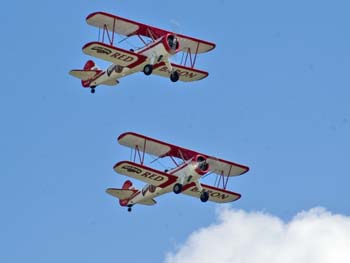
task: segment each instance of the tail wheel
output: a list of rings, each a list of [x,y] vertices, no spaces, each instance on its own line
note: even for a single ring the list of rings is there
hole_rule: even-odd
[[[202,191],[202,192],[200,196],[200,200],[203,202],[207,202],[209,198],[209,193],[206,191]]]
[[[147,64],[146,66],[145,64],[143,71],[145,75],[151,75],[153,71],[153,65],[149,64]]]
[[[90,91],[93,95],[95,92],[95,87],[97,86],[91,86],[91,89]]]
[[[177,82],[179,79],[179,73],[177,71],[173,71],[170,75],[170,80],[173,82]]]
[[[176,194],[177,194],[181,193],[183,186],[182,184],[178,183],[176,183],[173,188],[173,192]]]

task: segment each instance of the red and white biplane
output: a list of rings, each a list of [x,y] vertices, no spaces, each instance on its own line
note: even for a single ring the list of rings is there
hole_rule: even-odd
[[[122,161],[115,164],[114,169],[117,173],[124,175],[143,181],[147,184],[140,190],[135,189],[131,181],[127,179],[121,188],[109,188],[105,191],[111,195],[118,198],[121,206],[127,206],[130,213],[132,206],[136,204],[151,205],[157,204],[154,198],[163,194],[171,192],[177,194],[181,193],[199,198],[202,202],[211,201],[219,203],[225,203],[234,201],[240,198],[240,194],[230,191],[226,189],[229,177],[241,175],[250,169],[246,166],[242,165],[210,156],[164,142],[131,132],[120,134],[118,138],[119,143],[132,149],[131,161]],[[169,157],[174,164],[175,168],[163,170],[155,169],[145,165],[145,154],[155,156],[157,160],[161,158]],[[217,175],[214,185],[207,185],[200,182],[200,178],[213,173]]]
[[[207,72],[194,68],[197,56],[197,54],[207,52],[215,48],[215,44],[202,40],[168,31],[103,12],[96,12],[87,16],[86,20],[89,25],[99,28],[99,41],[87,43],[82,49],[85,54],[113,63],[105,70],[98,69],[92,60],[87,61],[83,69],[76,69],[69,72],[73,76],[81,79],[83,87],[90,88],[93,94],[97,85],[115,85],[119,83],[118,79],[131,74],[142,71],[147,75],[153,74],[165,77],[169,77],[171,81],[175,82],[179,80],[184,81],[193,81],[202,79],[208,76]],[[142,47],[136,50],[132,49],[128,50],[116,46],[115,33],[127,37],[118,42],[119,43],[130,37],[137,37],[142,43]],[[180,64],[170,62],[170,57],[182,51],[182,58]]]

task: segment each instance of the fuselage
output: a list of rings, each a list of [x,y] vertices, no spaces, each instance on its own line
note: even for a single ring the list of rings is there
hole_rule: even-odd
[[[167,65],[169,72],[172,70],[170,65],[169,58],[176,53],[179,49],[179,44],[177,41],[175,35],[167,34],[148,44],[142,48],[133,52],[143,55],[148,58],[142,63],[132,68],[127,67],[123,67],[115,64],[110,65],[110,66],[93,80],[91,81],[90,86],[95,86],[103,84],[110,85],[114,85],[118,83],[118,79],[131,74],[137,72],[143,71],[144,67],[148,64],[153,65],[157,63],[163,62]]]
[[[139,191],[133,196],[129,199],[127,203],[125,201],[125,205],[132,205],[143,202],[148,199],[152,199],[159,196],[173,191],[173,186],[177,183],[184,185],[194,182],[199,185],[199,180],[201,176],[205,174],[208,170],[208,166],[202,167],[203,157],[199,155],[191,159],[172,169],[164,171],[177,177],[177,181],[163,188],[158,187],[148,184],[147,184]]]

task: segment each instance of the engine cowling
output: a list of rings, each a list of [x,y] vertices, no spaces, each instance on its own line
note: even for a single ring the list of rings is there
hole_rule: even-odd
[[[207,159],[206,157],[201,155],[197,155],[194,159],[194,162],[193,160],[195,167],[195,172],[200,175],[204,175],[204,174],[208,173],[209,169],[209,164],[207,163]]]
[[[180,44],[177,38],[174,34],[170,34],[170,33],[164,36],[162,41],[164,46],[168,53],[173,54],[177,53],[180,49]]]

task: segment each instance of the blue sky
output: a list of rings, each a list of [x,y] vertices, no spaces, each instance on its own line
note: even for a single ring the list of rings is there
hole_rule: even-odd
[[[217,204],[203,204],[191,197],[170,195],[159,198],[157,206],[149,207],[137,206],[130,215],[115,200],[104,192],[107,187],[119,187],[126,178],[115,173],[112,168],[116,162],[129,158],[129,150],[117,144],[116,137],[123,132],[132,131],[225,159],[250,166],[250,172],[232,180],[229,188],[242,194],[242,198],[231,207],[249,212],[262,211],[287,221],[301,211],[321,206],[333,213],[349,216],[349,174],[350,139],[349,74],[350,62],[349,3],[345,1],[227,1],[194,2],[188,1],[88,1],[24,2],[15,0],[4,3],[0,27],[2,34],[0,117],[1,121],[0,156],[2,171],[0,177],[0,230],[1,262],[123,261],[136,262],[163,262],[166,254],[181,245],[193,231],[210,225],[217,220]],[[84,44],[97,39],[97,30],[85,24],[85,16],[94,11],[104,11],[158,27],[214,42],[218,45],[213,51],[198,57],[196,66],[211,73],[207,79],[193,83],[171,83],[168,79],[137,74],[121,80],[117,87],[98,87],[94,95],[81,87],[79,81],[68,75],[70,69],[82,67],[88,58],[80,49]],[[104,62],[96,60],[98,65],[107,66]]]

